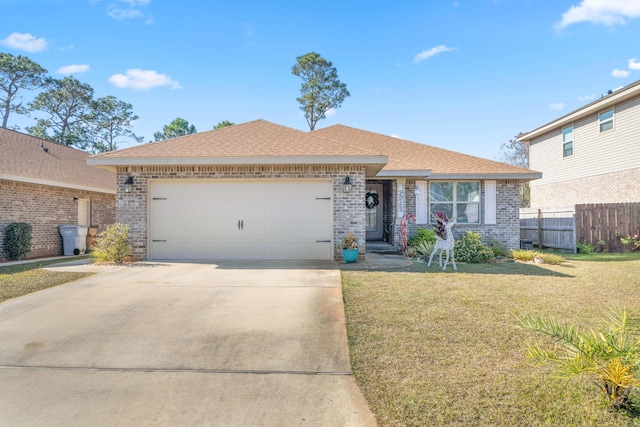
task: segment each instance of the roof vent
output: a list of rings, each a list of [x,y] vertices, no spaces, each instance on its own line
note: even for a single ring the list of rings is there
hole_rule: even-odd
[[[48,153],[49,149],[43,145],[43,143],[41,140],[41,146],[42,150],[46,153]]]

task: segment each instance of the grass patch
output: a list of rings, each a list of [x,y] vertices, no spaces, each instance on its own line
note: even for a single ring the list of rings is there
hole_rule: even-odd
[[[0,266],[0,302],[51,287],[56,286],[85,277],[92,275],[94,273],[58,272],[43,270],[41,267],[48,265],[69,261],[69,259],[57,259],[59,260],[37,261],[30,263],[6,266]]]
[[[458,273],[446,272],[420,264],[396,272],[342,271],[350,351],[354,375],[381,426],[462,425],[523,426],[561,425],[568,426],[597,425],[619,426],[640,425],[638,415],[610,411],[601,404],[599,393],[591,381],[569,381],[549,375],[548,368],[532,366],[526,357],[526,342],[533,334],[520,328],[513,313],[524,313],[563,320],[587,327],[604,327],[600,322],[603,305],[616,306],[639,300],[638,273],[640,269],[640,254],[603,254],[586,256],[577,254],[561,265],[510,263],[480,264],[460,264]]]

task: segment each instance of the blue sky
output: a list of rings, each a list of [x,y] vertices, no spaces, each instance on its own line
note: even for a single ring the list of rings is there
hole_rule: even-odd
[[[224,119],[240,123],[260,118],[302,130],[309,129],[296,101],[301,81],[290,73],[296,57],[314,50],[332,62],[352,95],[316,127],[321,128],[338,123],[492,159],[499,158],[499,145],[522,131],[530,131],[612,90],[640,79],[640,0],[574,0],[360,1],[260,1],[238,0],[232,2],[148,0],[0,0],[4,18],[0,33],[0,51],[28,56],[59,78],[71,74],[94,88],[96,97],[111,95],[130,103],[139,117],[133,131],[150,142],[154,133],[177,117],[183,117],[203,132]],[[31,119],[13,115],[8,125],[29,126],[42,113],[34,112]]]

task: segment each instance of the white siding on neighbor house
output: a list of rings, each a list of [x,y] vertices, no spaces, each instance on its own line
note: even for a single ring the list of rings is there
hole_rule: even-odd
[[[530,169],[543,172],[543,178],[529,182],[532,188],[543,185],[635,168],[640,164],[640,97],[615,106],[614,121],[614,129],[600,133],[598,115],[607,109],[600,110],[581,120],[574,122],[574,129],[573,156],[563,158],[563,149],[561,127],[555,130],[531,141],[530,154]]]

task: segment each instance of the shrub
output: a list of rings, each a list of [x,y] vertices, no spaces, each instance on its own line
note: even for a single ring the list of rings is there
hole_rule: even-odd
[[[536,251],[526,250],[515,250],[511,252],[511,257],[517,260],[525,262],[530,262],[536,260],[536,262],[545,263],[549,264],[554,265],[562,264],[565,260],[565,258],[559,255],[550,253],[541,253]]]
[[[576,246],[579,253],[590,254],[594,254],[596,249],[594,245],[585,241],[581,242],[576,243]]]
[[[121,223],[117,223],[107,227],[104,231],[98,233],[94,242],[94,246],[91,255],[99,262],[106,262],[121,263],[125,258],[131,254],[131,247],[127,241],[128,238],[129,226]]]
[[[527,262],[533,261],[535,257],[540,255],[539,253],[534,251],[528,250],[515,250],[511,252],[511,257],[516,260]]]
[[[411,246],[410,249],[412,250],[411,253],[415,252],[415,256],[424,258],[429,256],[433,251],[435,246],[435,242],[430,242],[425,240],[418,242],[415,246]]]
[[[436,239],[435,230],[431,229],[418,228],[415,233],[408,241],[408,246],[416,247],[423,242],[428,243],[435,243]]]
[[[554,265],[563,264],[561,263],[565,262],[565,258],[559,255],[550,253],[541,253],[543,254],[539,254],[540,258],[542,259],[543,263]]]
[[[485,262],[494,258],[494,253],[489,247],[482,242],[480,234],[467,230],[463,237],[455,242],[454,251],[454,256],[457,261],[471,263],[480,263]]]
[[[529,357],[539,364],[556,364],[559,374],[569,379],[577,375],[585,375],[593,378],[608,404],[614,408],[626,408],[630,403],[629,398],[632,392],[640,383],[637,369],[640,362],[640,338],[630,333],[631,320],[628,311],[623,309],[604,313],[610,325],[607,331],[584,330],[574,325],[567,325],[554,320],[525,315],[516,316],[522,328],[549,336],[563,345],[554,344],[552,348],[545,348],[537,341],[527,343]]]
[[[491,239],[487,244],[491,250],[492,250],[495,257],[508,257],[510,253],[509,249],[508,249],[506,244],[497,240],[496,240]]]
[[[31,251],[32,230],[32,226],[26,223],[9,223],[5,229],[4,244],[4,248],[8,253],[9,260],[17,260],[22,258]]]

